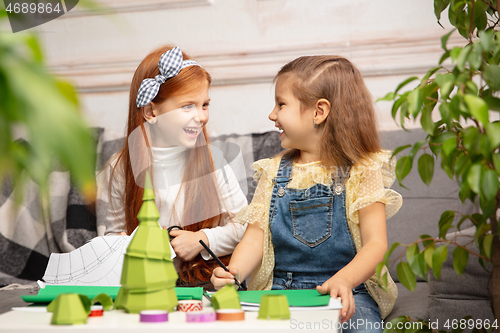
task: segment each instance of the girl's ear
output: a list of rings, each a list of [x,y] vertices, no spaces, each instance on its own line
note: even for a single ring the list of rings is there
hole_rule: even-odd
[[[144,119],[148,122],[151,122],[156,116],[154,113],[153,107],[153,103],[151,101],[149,104],[144,107],[143,108],[142,114]]]
[[[331,106],[329,101],[325,99],[320,99],[316,102],[313,119],[315,124],[318,125],[325,121],[329,114],[331,109]]]

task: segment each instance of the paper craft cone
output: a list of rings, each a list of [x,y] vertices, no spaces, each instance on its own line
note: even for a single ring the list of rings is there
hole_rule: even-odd
[[[86,324],[88,320],[88,313],[85,308],[78,294],[60,294],[54,301],[52,308],[53,315],[52,316],[51,324],[56,325],[67,325]]]
[[[270,319],[275,320],[286,319],[290,319],[290,313],[288,301],[286,295],[262,295],[259,310],[258,319]]]
[[[173,311],[178,302],[176,294],[174,289],[178,276],[171,258],[169,238],[167,230],[160,228],[158,224],[159,214],[154,201],[154,195],[149,175],[147,172],[143,200],[143,204],[137,216],[140,222],[137,230],[127,249],[124,259],[121,281],[121,287],[117,297],[116,308],[124,308],[127,312],[136,313],[142,310],[155,309]]]
[[[227,285],[215,293],[212,297],[212,305],[215,310],[224,309],[241,309],[241,306],[239,296],[235,288],[231,285]]]
[[[178,302],[174,287],[171,289],[164,289],[157,291],[142,293],[134,293],[124,290],[123,297],[126,301],[123,307],[127,313],[138,313],[143,310],[165,310],[169,312],[173,312],[178,304]]]

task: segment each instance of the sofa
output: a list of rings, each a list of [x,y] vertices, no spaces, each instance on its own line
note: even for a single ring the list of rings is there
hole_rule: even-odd
[[[17,213],[8,213],[6,207],[10,205],[13,185],[5,181],[2,187],[0,201],[0,286],[15,283],[33,285],[33,281],[41,278],[51,252],[68,252],[82,245],[89,239],[96,236],[95,206],[88,204],[71,184],[71,175],[63,170],[58,170],[53,173],[51,197],[52,214],[50,223],[43,223],[37,210],[37,184],[30,183],[26,192],[27,196]],[[430,272],[427,277],[428,281],[420,277],[413,294],[398,282],[395,266],[390,267],[391,275],[398,286],[399,296],[392,312],[386,321],[402,315],[439,323],[442,330],[447,320],[460,319],[470,314],[474,319],[494,319],[487,294],[488,272],[479,265],[475,257],[470,256],[469,264],[460,278],[454,273],[451,254],[453,250],[450,245],[448,261],[444,262],[440,280],[436,281]],[[387,222],[389,244],[396,242],[409,245],[421,234],[437,235],[439,217],[444,210],[453,210],[468,214],[477,210],[476,206],[469,202],[463,205],[458,198],[458,186],[440,168],[437,161],[433,180],[429,188],[422,182],[418,174],[415,160],[414,169],[403,182],[406,188],[400,187],[396,180],[392,188],[403,196],[403,206],[398,213]],[[248,189],[247,200],[251,201],[256,185],[252,178],[253,172],[251,166],[254,161],[274,155],[281,151],[278,131],[243,135],[228,135],[212,138],[212,142],[228,142],[236,144],[241,150],[245,166],[247,178],[239,180],[246,183]],[[96,170],[100,170],[106,161],[122,146],[123,138],[109,140],[102,129],[94,129],[97,151]],[[412,143],[425,138],[425,132],[419,129],[408,132],[401,130],[380,133],[383,148],[393,150],[399,146]],[[450,229],[450,237],[464,244],[469,242],[472,224],[463,223],[461,233]],[[4,300],[0,302],[0,312],[9,309]],[[36,236],[28,236],[35,228],[38,232]],[[397,249],[391,258],[393,259],[400,253]]]

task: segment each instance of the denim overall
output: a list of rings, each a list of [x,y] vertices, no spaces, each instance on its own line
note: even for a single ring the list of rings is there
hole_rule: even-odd
[[[322,284],[350,262],[356,254],[356,249],[348,224],[345,207],[345,179],[340,175],[331,186],[316,184],[306,189],[294,189],[288,187],[293,163],[283,156],[274,183],[270,206],[269,220],[275,254],[275,263],[272,289],[313,289]],[[356,323],[357,318],[377,322],[379,326],[381,320],[378,305],[368,293],[364,285],[360,283],[353,291],[356,307],[356,312],[350,321]],[[364,327],[350,325],[357,332],[363,331]],[[344,323],[343,332],[349,332],[349,323]],[[383,330],[367,330],[373,332]]]

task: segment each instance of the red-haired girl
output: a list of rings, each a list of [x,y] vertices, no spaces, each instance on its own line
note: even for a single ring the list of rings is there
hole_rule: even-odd
[[[275,106],[269,117],[280,131],[281,145],[288,150],[278,156],[255,162],[253,166],[256,171],[254,178],[259,181],[252,203],[237,214],[235,221],[249,224],[245,235],[234,251],[229,265],[230,273],[216,267],[211,280],[216,288],[234,282],[234,276],[244,281],[251,273],[249,289],[316,289],[323,294],[329,293],[333,297],[341,297],[343,307],[341,311],[344,333],[355,327],[357,332],[381,327],[381,319],[389,314],[397,296],[396,286],[390,278],[388,293],[378,288],[375,272],[376,264],[381,262],[387,249],[386,219],[398,211],[402,203],[401,195],[389,189],[395,178],[393,170],[395,161],[390,159],[392,153],[381,149],[376,128],[376,120],[372,100],[359,72],[347,59],[336,56],[309,56],[299,58],[285,65],[275,77]],[[355,325],[361,323],[358,319],[362,319],[367,326],[352,326],[349,321]]]
[[[208,286],[212,271],[216,264],[198,241],[203,240],[217,256],[230,255],[247,228],[240,224],[232,223],[231,219],[247,202],[233,171],[224,161],[220,150],[212,152],[205,126],[209,118],[209,90],[211,79],[209,73],[178,48],[167,45],[152,52],[140,63],[131,81],[127,133],[127,137],[122,149],[112,157],[97,179],[101,189],[98,196],[98,225],[105,225],[105,234],[131,234],[138,224],[137,215],[142,203],[146,170],[150,172],[156,197],[155,201],[160,213],[159,225],[164,228],[175,226],[180,227],[170,230],[171,244],[178,258],[175,262],[179,273],[179,284]],[[227,262],[229,258],[221,258]]]

